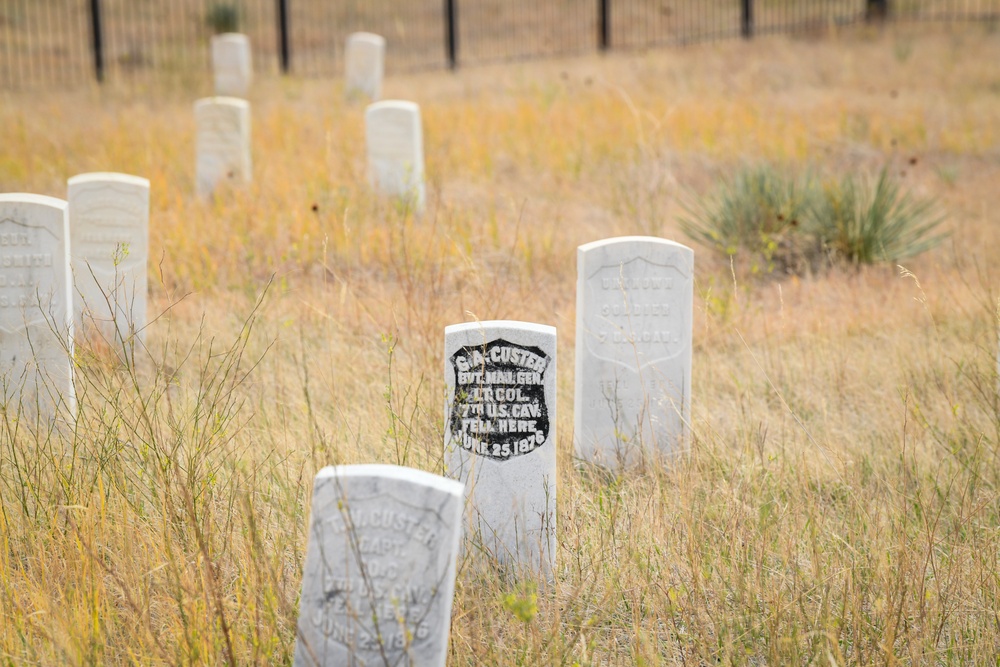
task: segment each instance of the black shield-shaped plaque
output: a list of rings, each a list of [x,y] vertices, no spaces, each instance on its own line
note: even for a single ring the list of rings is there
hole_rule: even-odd
[[[550,364],[550,358],[538,347],[526,347],[498,339],[484,345],[466,346],[457,351],[450,359],[455,375],[455,392],[452,397],[449,427],[456,446],[477,455],[499,461],[530,453],[547,442],[550,432],[549,413],[545,395],[545,373]]]

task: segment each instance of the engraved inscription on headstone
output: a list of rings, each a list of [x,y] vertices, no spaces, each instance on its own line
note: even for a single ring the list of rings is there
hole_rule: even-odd
[[[385,665],[445,667],[455,573],[461,529],[463,488],[458,483],[426,472],[389,465],[354,465],[323,468],[315,479],[294,661],[296,667],[319,665],[324,667]]]
[[[446,426],[445,459],[448,475],[465,483],[470,537],[477,541],[501,563],[551,575],[555,566],[556,482],[556,330],[550,326],[510,321],[492,321],[449,326],[445,331]]]
[[[421,117],[419,106],[411,102],[389,100],[367,106],[365,121],[369,180],[374,188],[383,194],[401,199],[419,213],[423,211],[425,200],[423,145]]]
[[[215,94],[221,96],[246,97],[249,91],[252,80],[252,66],[251,51],[249,39],[246,35],[235,33],[227,33],[213,36],[211,42],[211,48],[215,87]]]
[[[0,194],[0,404],[0,408],[14,415],[19,406],[32,413],[37,405],[41,413],[71,415],[75,410],[72,376],[72,314],[68,243],[68,206],[64,200],[30,194]]]
[[[682,245],[656,237],[621,237],[582,245],[578,251],[575,407],[575,443],[578,456],[607,466],[635,464],[645,454],[669,454],[685,447],[689,425],[692,329],[693,275],[693,250]]]
[[[378,100],[381,95],[381,90],[384,71],[384,62],[386,43],[384,38],[375,34],[364,32],[350,34],[347,39],[345,54],[346,79],[345,90],[348,96],[364,96],[372,100]]]
[[[250,106],[247,101],[230,97],[217,97],[198,100],[194,106],[197,126],[196,149],[196,187],[198,196],[209,197],[221,182],[228,181],[242,184],[250,181],[252,170],[250,151]]]
[[[68,195],[71,242],[71,265],[75,287],[73,296],[75,329],[78,336],[96,333],[119,349],[130,344],[134,336],[142,337],[146,322],[149,200],[149,180],[117,173],[88,173],[69,178]]]

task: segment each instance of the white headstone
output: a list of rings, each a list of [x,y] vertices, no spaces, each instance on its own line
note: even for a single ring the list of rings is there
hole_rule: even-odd
[[[448,475],[466,484],[469,537],[478,542],[502,564],[550,575],[554,571],[556,543],[556,329],[550,326],[512,321],[489,321],[449,326],[445,330],[445,377],[446,381],[445,462]]]
[[[578,457],[607,466],[632,465],[650,454],[668,455],[685,448],[689,429],[692,344],[693,250],[675,242],[653,237],[619,237],[586,244],[578,248],[575,402],[575,444]]]
[[[346,79],[345,90],[349,96],[358,95],[367,96],[371,101],[380,99],[384,68],[384,63],[386,43],[384,38],[375,34],[364,32],[359,32],[348,35],[345,53]]]
[[[215,94],[221,96],[246,97],[250,89],[252,78],[252,68],[251,51],[249,39],[246,35],[235,33],[226,33],[213,36],[211,42],[211,48],[215,87]]]
[[[72,334],[73,330],[69,252],[68,205],[64,200],[31,194],[0,194],[0,410],[15,415],[19,405],[30,412],[71,415],[76,410],[72,377]]]
[[[365,117],[369,180],[376,190],[386,195],[400,198],[419,213],[424,209],[425,195],[422,126],[419,106],[411,102],[390,100],[374,103],[367,107]]]
[[[393,665],[444,667],[446,660],[456,564],[461,533],[462,487],[456,482],[422,471],[390,465],[355,465],[323,468],[315,479],[300,606],[294,665],[327,667]]]
[[[198,196],[209,197],[221,182],[230,181],[242,184],[251,181],[252,169],[250,147],[250,106],[247,101],[230,97],[216,97],[198,100],[195,104],[195,114],[197,127],[196,148],[196,187]]]
[[[142,339],[146,324],[149,202],[149,181],[145,178],[115,173],[88,173],[69,178],[68,185],[71,265],[75,287],[73,296],[75,329],[78,336],[87,335],[92,329],[118,349],[131,343],[136,336]]]

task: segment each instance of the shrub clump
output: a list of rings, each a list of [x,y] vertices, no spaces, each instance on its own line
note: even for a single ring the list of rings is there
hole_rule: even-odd
[[[686,215],[680,222],[683,231],[694,240],[727,256],[748,258],[751,274],[802,274],[838,263],[857,265],[896,261],[912,257],[938,245],[947,235],[937,231],[944,220],[935,200],[918,198],[907,192],[883,168],[874,184],[851,173],[838,180],[819,180],[808,176],[791,178],[767,165],[747,168],[721,183],[714,191],[686,209]]]
[[[238,31],[240,22],[240,13],[237,4],[222,2],[218,2],[211,4],[207,10],[205,20],[208,27],[216,34],[230,33]]]

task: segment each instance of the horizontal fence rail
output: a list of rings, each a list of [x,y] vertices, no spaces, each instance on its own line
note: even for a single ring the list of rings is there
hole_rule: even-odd
[[[209,38],[214,32],[237,31],[249,34],[254,50],[254,70],[263,73],[291,72],[301,76],[336,77],[343,69],[343,47],[348,34],[360,30],[382,34],[388,41],[387,70],[399,72],[588,53],[611,49],[641,49],[778,33],[816,30],[868,20],[1000,21],[1000,0],[143,0],[1,0],[0,5],[0,89],[79,85],[89,81],[173,78],[182,82],[203,80],[209,72]]]

